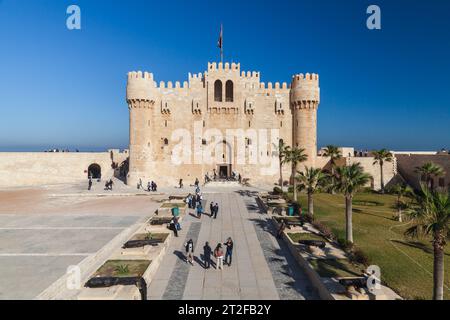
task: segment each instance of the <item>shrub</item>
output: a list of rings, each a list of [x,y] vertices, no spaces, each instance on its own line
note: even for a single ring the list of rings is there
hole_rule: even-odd
[[[282,192],[280,187],[274,187],[273,190],[273,194],[276,195],[280,195],[284,193]]]
[[[365,266],[367,266],[370,264],[369,259],[369,258],[362,250],[358,248],[354,248],[351,255],[351,259],[356,262]]]
[[[129,266],[127,265],[120,265],[115,268],[115,269],[117,273],[121,275],[128,274],[129,272]]]
[[[330,228],[318,221],[312,221],[312,225],[326,238],[333,240],[336,238],[334,234]]]
[[[307,213],[300,215],[300,221],[304,223],[313,223],[314,219],[315,218],[311,215]]]
[[[146,240],[150,240],[153,239],[153,234],[150,232],[148,232],[145,237]]]
[[[343,238],[339,238],[337,241],[339,245],[344,251],[349,252],[353,247],[353,243],[349,242],[345,239]]]

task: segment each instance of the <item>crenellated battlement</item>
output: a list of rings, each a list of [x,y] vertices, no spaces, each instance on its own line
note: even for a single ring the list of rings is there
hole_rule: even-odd
[[[208,72],[227,71],[234,71],[239,72],[240,70],[240,63],[231,63],[231,64],[227,62],[226,63],[218,62],[220,63],[212,62],[208,62]]]
[[[306,73],[305,75],[301,74],[297,74],[292,77],[291,90],[291,105],[296,108],[317,108],[320,102],[320,97],[319,78],[318,74],[311,73]]]
[[[183,82],[182,85],[180,81],[177,81],[174,83],[171,81],[166,82],[162,81],[160,81],[158,86],[156,87],[159,89],[188,89],[189,87],[189,85],[187,81],[183,81]]]
[[[152,104],[156,99],[156,94],[155,92],[156,88],[156,84],[153,78],[153,74],[148,72],[137,71],[133,71],[128,73],[128,78],[126,92],[126,96],[129,106],[131,101],[146,101]]]
[[[319,81],[319,75],[314,73],[310,74],[311,73],[306,73],[305,75],[301,73],[302,74],[297,74],[292,77],[292,83],[295,85],[302,82],[307,82],[318,85]]]
[[[128,73],[128,80],[137,79],[149,79],[153,80],[153,73],[138,71],[133,71]]]
[[[246,80],[254,80],[259,81],[260,77],[260,72],[252,71],[242,71],[241,74],[241,79]]]

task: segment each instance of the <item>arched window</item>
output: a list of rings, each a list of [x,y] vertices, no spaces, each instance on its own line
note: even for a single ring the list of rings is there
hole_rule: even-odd
[[[220,80],[216,80],[214,84],[214,100],[218,102],[222,102],[222,82]]]
[[[233,89],[233,82],[230,80],[229,79],[226,83],[226,102],[233,102],[233,94],[234,96]]]

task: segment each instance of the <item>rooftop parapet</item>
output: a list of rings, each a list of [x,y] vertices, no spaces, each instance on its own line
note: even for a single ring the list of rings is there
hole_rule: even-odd
[[[208,72],[227,71],[233,71],[240,72],[240,63],[231,63],[231,64],[227,62],[224,63],[220,62],[219,63],[213,62],[208,62]]]
[[[133,71],[128,73],[128,78],[127,82],[126,95],[127,101],[134,100],[140,100],[155,101],[155,96],[156,84],[154,81],[152,73],[145,72],[139,71]]]
[[[313,74],[307,73],[305,75],[301,74],[297,74],[292,77],[291,88],[291,104],[298,105],[305,102],[315,102],[317,106],[320,102],[319,74]]]

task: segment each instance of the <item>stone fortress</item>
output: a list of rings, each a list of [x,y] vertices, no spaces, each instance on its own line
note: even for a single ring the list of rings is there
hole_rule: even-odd
[[[319,76],[315,74],[298,74],[293,76],[291,83],[263,83],[259,72],[241,71],[240,63],[208,63],[207,71],[193,75],[189,74],[188,81],[180,82],[157,83],[150,72],[132,72],[128,73],[127,99],[130,115],[130,157],[127,184],[134,185],[140,181],[156,180],[163,184],[176,185],[180,178],[191,183],[198,177],[201,181],[207,172],[211,177],[215,173],[221,177],[229,177],[233,171],[255,184],[272,184],[277,181],[279,176],[277,147],[279,138],[287,145],[304,148],[309,159],[301,165],[315,166],[317,151],[317,111],[320,101]],[[214,161],[209,163],[201,161],[174,165],[171,161],[176,143],[171,138],[172,132],[183,128],[190,133],[190,146],[200,145],[199,151],[214,142]],[[196,124],[204,131],[217,129],[224,138],[215,142],[194,134]],[[225,131],[230,129],[239,130],[243,135],[243,141],[238,141],[236,137],[229,137]],[[278,137],[262,137],[257,134],[262,130],[270,133],[274,128]],[[245,145],[241,154],[245,159],[244,163],[237,161],[240,142]],[[261,174],[262,168],[267,167],[273,162],[275,170]],[[290,166],[286,164],[284,175],[289,180]],[[256,163],[248,160],[253,157],[257,157]],[[257,144],[255,138],[259,139]]]
[[[141,179],[144,186],[153,179],[160,187],[175,187],[181,177],[186,185],[192,184],[197,177],[201,182],[207,172],[211,178],[214,170],[218,176],[230,176],[232,172],[238,173],[252,185],[271,188],[279,182],[279,168],[277,146],[280,138],[287,145],[305,149],[308,160],[297,167],[300,171],[306,166],[329,169],[330,159],[322,155],[322,150],[317,150],[317,112],[320,100],[319,76],[315,74],[294,75],[290,84],[284,83],[263,83],[259,72],[241,71],[239,63],[208,63],[208,70],[203,73],[188,76],[188,80],[182,84],[178,82],[156,82],[152,74],[145,72],[129,72],[125,99],[128,105],[130,134],[129,149],[121,150],[113,149],[103,152],[0,152],[0,188],[66,184],[85,184],[89,175],[100,181],[116,178],[125,182],[134,189]],[[394,156],[393,162],[384,164],[384,180],[386,185],[403,179],[417,188],[417,174],[414,168],[427,161],[439,163],[446,171],[446,176],[435,180],[435,185],[450,188],[450,155],[446,152],[393,152]],[[359,153],[352,148],[340,148],[342,155],[339,165],[359,162],[373,178],[368,186],[376,190],[380,189],[380,167],[369,152]],[[187,158],[192,161],[179,164],[173,163],[173,155],[177,153],[180,135],[173,137],[174,131],[179,133],[190,143]],[[213,144],[213,162],[205,162],[200,155]],[[291,178],[291,164],[286,164],[283,168],[284,184]],[[210,141],[206,133],[210,130],[221,135],[220,140]],[[241,138],[226,135],[229,129],[240,132]],[[195,135],[198,130],[202,135]]]

